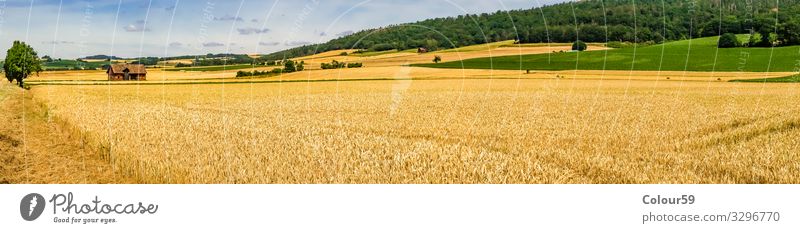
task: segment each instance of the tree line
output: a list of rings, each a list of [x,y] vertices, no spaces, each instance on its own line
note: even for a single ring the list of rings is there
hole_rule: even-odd
[[[251,71],[238,71],[236,75],[237,78],[246,77],[260,76],[273,75],[279,75],[285,73],[290,73],[302,71],[305,69],[305,62],[303,61],[298,62],[291,60],[284,60],[279,63],[282,63],[284,67],[282,68],[275,68],[269,71],[261,71],[257,70]],[[279,62],[272,61],[273,64],[277,64]]]
[[[359,68],[363,67],[363,63],[354,63],[356,62],[350,63],[344,62],[340,62],[336,60],[332,60],[332,62],[330,63],[321,63],[321,64],[320,68],[324,70],[329,69],[351,68]]]

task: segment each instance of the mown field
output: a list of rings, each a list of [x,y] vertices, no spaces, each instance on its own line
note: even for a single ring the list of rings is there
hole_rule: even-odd
[[[107,86],[37,86],[32,89],[33,96],[48,105],[51,116],[74,125],[91,148],[97,148],[116,170],[143,183],[796,183],[800,182],[800,133],[800,105],[795,104],[800,94],[796,84],[761,84],[713,82],[536,79],[479,79],[415,80],[402,78],[411,71],[399,67],[396,80],[336,82],[243,84],[233,85]]]
[[[600,51],[569,52],[545,54],[511,55],[495,57],[486,57],[452,61],[436,64],[419,64],[415,66],[438,68],[494,69],[511,70],[614,70],[687,71],[713,71],[730,72],[734,71],[757,72],[795,72],[800,65],[796,62],[800,57],[800,46],[795,46],[768,48],[729,48],[719,49],[715,46],[719,37],[708,37],[690,40],[686,40],[635,48],[628,48]]]
[[[781,77],[767,78],[745,79],[738,79],[732,80],[730,81],[737,82],[752,82],[773,83],[800,83],[800,74],[792,74],[792,75]]]
[[[241,64],[233,64],[235,65],[215,66],[210,66],[188,67],[183,67],[169,68],[163,69],[166,71],[224,71],[239,70],[251,68],[259,68],[270,67],[268,66],[261,65]]]

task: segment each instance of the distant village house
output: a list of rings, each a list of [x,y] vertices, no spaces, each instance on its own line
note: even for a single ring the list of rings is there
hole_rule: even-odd
[[[419,47],[417,52],[420,53],[427,53],[428,51],[428,49],[426,48]]]
[[[126,81],[130,80],[141,81],[145,81],[147,72],[145,66],[142,64],[111,64],[107,71],[109,81]]]

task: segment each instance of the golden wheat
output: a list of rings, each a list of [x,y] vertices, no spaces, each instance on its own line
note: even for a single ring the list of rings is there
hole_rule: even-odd
[[[800,139],[800,110],[797,84],[755,84],[711,82],[556,79],[479,79],[419,80],[399,79],[381,81],[143,86],[36,86],[33,94],[48,104],[55,116],[73,124],[102,151],[116,168],[147,183],[800,183]],[[395,75],[414,71],[395,69]]]

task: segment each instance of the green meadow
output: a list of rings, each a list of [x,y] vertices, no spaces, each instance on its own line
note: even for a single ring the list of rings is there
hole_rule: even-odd
[[[717,48],[716,44],[719,37],[707,37],[695,39],[671,42],[648,46],[595,51],[573,52],[556,52],[548,54],[540,54],[469,59],[461,61],[449,61],[437,64],[415,64],[414,66],[438,68],[491,69],[514,70],[619,70],[710,71],[733,72],[737,71],[758,72],[791,72],[797,70],[800,65],[800,46],[794,46],[767,48]]]

